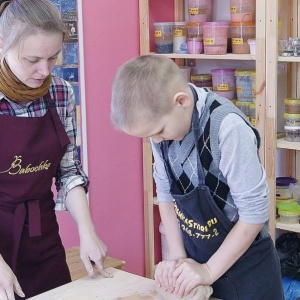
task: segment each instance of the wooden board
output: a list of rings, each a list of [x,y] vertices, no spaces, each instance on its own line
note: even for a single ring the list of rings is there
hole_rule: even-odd
[[[88,299],[90,300],[97,299],[106,300],[121,299],[126,300],[154,299],[156,293],[155,290],[155,284],[154,280],[149,279],[142,277],[113,268],[108,268],[107,271],[113,274],[114,278],[104,278],[100,275],[95,275],[92,277],[85,277],[74,281],[70,283],[29,299],[36,300],[84,300]]]
[[[98,274],[92,277],[85,277],[39,295],[28,299],[33,300],[94,300],[140,300],[160,300],[155,290],[156,285],[154,280],[136,275],[114,268],[108,268],[107,271],[113,274],[114,278],[104,278]]]

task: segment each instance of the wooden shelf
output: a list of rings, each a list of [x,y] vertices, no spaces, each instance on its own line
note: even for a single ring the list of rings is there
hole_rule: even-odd
[[[222,55],[216,55],[196,54],[178,54],[174,53],[166,54],[159,54],[152,52],[151,53],[151,54],[167,56],[167,57],[177,59],[203,59],[208,60],[206,59],[221,60],[246,60],[255,61],[256,57],[254,55],[246,54],[232,54],[230,53]]]
[[[278,109],[278,104],[282,105],[282,98],[299,98],[299,92],[300,56],[278,56],[278,36],[280,33],[278,30],[278,24],[277,20],[281,20],[284,26],[282,30],[286,36],[295,37],[299,36],[300,6],[300,1],[270,0],[266,0],[266,58],[267,62],[266,77],[266,114],[265,119],[267,132],[271,133],[276,131],[277,127]],[[296,178],[300,177],[300,166],[299,162],[300,156],[300,142],[290,142],[285,140],[285,136],[281,133],[277,133],[277,138],[272,134],[268,135],[266,147],[268,154],[268,160],[266,165],[267,173],[270,189],[270,199],[276,198],[276,179],[277,171],[276,164],[279,164],[279,174],[283,173],[289,176]],[[276,237],[274,227],[277,229],[300,233],[300,224],[288,224],[282,223],[276,218],[270,218],[270,227],[273,239]],[[279,63],[290,63],[284,72],[277,73]],[[272,201],[270,212],[271,216],[275,214],[275,201]],[[292,150],[283,152],[277,160],[276,149]]]
[[[278,221],[276,223],[276,228],[278,229],[290,231],[300,233],[300,224],[288,224],[282,223]]]
[[[266,32],[265,16],[266,16],[267,1],[272,0],[256,1],[256,55],[246,54],[237,54],[229,53],[222,55],[190,54],[178,54],[174,53],[166,54],[158,54],[150,51],[150,34],[154,34],[150,30],[150,15],[149,0],[139,0],[140,32],[140,54],[145,55],[150,54],[164,56],[175,60],[178,65],[185,65],[184,59],[201,60],[205,60],[212,64],[216,63],[222,67],[222,61],[226,61],[226,64],[231,61],[240,68],[251,65],[256,69],[256,101],[257,105],[256,109],[258,118],[257,117],[256,127],[260,133],[262,144],[260,154],[262,164],[265,165],[266,155],[265,147],[266,141],[265,127],[269,124],[265,123],[266,107],[272,107],[273,103],[268,106],[266,104]],[[143,143],[144,207],[145,233],[145,271],[146,277],[153,278],[155,268],[154,241],[154,208],[158,204],[153,189],[153,157],[150,143],[148,138],[144,138]],[[182,21],[185,19],[184,0],[174,0],[174,21]],[[276,72],[272,71],[272,75],[277,75],[277,55],[273,60],[276,66]],[[275,217],[271,217],[272,221],[271,227],[275,230]],[[277,139],[272,139],[272,149],[276,147],[275,143]],[[225,1],[219,1],[219,5],[224,5]],[[274,101],[275,97],[269,97],[270,101]],[[273,81],[272,87],[275,85]]]
[[[294,62],[299,63],[300,61],[300,57],[293,56],[291,57],[287,57],[279,56],[278,58],[278,62]]]
[[[293,150],[300,150],[300,142],[291,142],[287,141],[283,138],[281,138],[277,140],[277,148]]]

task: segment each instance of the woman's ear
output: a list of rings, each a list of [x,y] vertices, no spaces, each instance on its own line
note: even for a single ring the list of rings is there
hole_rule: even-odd
[[[177,92],[173,98],[173,100],[174,104],[185,107],[189,107],[190,106],[192,102],[190,97],[189,94],[188,94],[184,92],[178,92],[178,94]]]

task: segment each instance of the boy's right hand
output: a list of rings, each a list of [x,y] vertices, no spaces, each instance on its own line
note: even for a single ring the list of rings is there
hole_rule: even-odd
[[[1,255],[0,256],[0,299],[3,300],[15,300],[14,293],[15,292],[18,296],[22,297],[26,297],[25,296],[21,288],[15,275],[11,269],[6,263]]]
[[[173,292],[175,288],[175,282],[176,280],[173,275],[175,269],[178,262],[178,260],[172,260],[168,261],[161,261],[156,268],[154,277],[159,287],[169,292]]]

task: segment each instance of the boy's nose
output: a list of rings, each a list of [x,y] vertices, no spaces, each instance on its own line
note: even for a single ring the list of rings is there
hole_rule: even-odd
[[[163,138],[157,135],[151,137],[152,139],[155,143],[159,143],[163,141]]]

